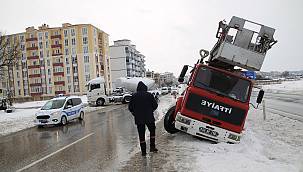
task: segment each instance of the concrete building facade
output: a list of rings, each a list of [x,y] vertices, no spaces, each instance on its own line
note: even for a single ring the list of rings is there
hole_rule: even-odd
[[[114,45],[113,45],[109,47],[110,51],[111,67],[112,81],[114,86],[114,84],[115,80],[120,77],[145,77],[145,71],[146,73],[145,64],[145,56],[143,55],[137,50],[135,45],[131,44],[131,41],[126,39],[122,39],[124,40],[120,40],[114,41]]]
[[[11,90],[14,98],[32,98],[36,100],[54,96],[58,94],[74,94],[81,95],[86,93],[87,89],[85,86],[88,81],[99,76],[105,77],[107,91],[111,93],[112,85],[109,52],[108,34],[90,24],[81,24],[73,25],[65,22],[61,27],[50,28],[48,25],[44,24],[37,29],[33,27],[27,28],[25,32],[11,35],[7,35],[7,39],[16,40],[20,43],[21,57],[20,63],[9,72],[12,76],[10,78],[13,86]],[[4,91],[8,86],[8,82],[3,81],[1,84]]]

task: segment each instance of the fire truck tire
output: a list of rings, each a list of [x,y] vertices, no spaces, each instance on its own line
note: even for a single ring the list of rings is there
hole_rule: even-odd
[[[164,127],[167,132],[171,134],[177,133],[179,130],[178,131],[175,127],[173,116],[175,110],[175,106],[174,106],[170,108],[165,115],[164,122]]]

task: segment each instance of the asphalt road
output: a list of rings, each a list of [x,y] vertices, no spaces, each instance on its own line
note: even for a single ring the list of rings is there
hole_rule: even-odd
[[[130,157],[134,152],[138,151],[138,144],[137,131],[131,115],[127,110],[126,105],[117,105],[115,106],[109,106],[100,111],[87,113],[84,121],[75,120],[69,123],[65,126],[60,126],[41,128],[34,127],[12,134],[0,138],[0,171],[63,171],[116,171],[122,163]]]
[[[274,113],[294,119],[298,120],[303,122],[303,93],[298,92],[294,91],[266,91],[264,95],[265,105],[265,110]],[[252,102],[256,102],[255,101],[257,95],[257,92],[253,92],[252,97]],[[262,104],[258,106],[262,108]]]

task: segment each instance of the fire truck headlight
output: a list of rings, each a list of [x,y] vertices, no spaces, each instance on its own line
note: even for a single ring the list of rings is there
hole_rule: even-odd
[[[178,116],[177,115],[176,120],[187,125],[190,125],[191,121],[190,119],[187,119],[180,116]]]
[[[240,137],[242,136],[238,136],[230,133],[228,137],[228,138],[236,141],[240,141]]]

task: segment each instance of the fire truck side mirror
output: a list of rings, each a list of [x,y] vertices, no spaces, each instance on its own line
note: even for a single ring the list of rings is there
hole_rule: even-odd
[[[264,95],[264,90],[260,90],[258,94],[257,101],[256,101],[259,105],[261,103]]]
[[[186,73],[188,69],[188,65],[184,65],[182,70],[179,76],[178,81],[178,82],[183,83],[184,82],[184,78]]]

